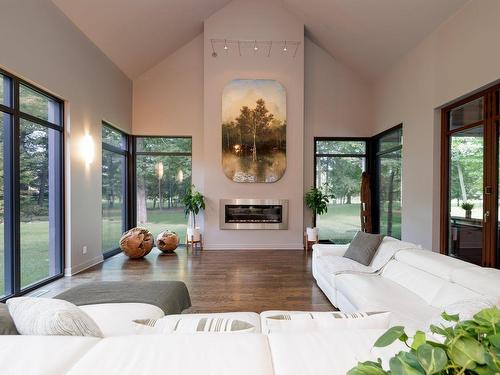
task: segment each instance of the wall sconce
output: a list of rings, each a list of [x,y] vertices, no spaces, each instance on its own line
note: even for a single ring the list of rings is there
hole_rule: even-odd
[[[95,155],[95,149],[94,142],[90,134],[86,134],[82,139],[80,145],[80,149],[82,157],[86,164],[89,165],[93,162]]]
[[[179,169],[178,173],[177,174],[177,178],[176,178],[178,182],[182,183],[184,179],[184,174],[182,170],[183,169]]]
[[[164,166],[162,162],[160,160],[155,166],[155,173],[159,181],[160,180],[161,180],[163,176],[164,172]]]

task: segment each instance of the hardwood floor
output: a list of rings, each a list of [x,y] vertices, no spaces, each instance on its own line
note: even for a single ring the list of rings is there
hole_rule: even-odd
[[[103,263],[74,276],[61,279],[42,288],[49,291],[43,295],[49,297],[69,288],[88,281],[109,280],[180,280],[186,283],[192,299],[192,306],[189,312],[211,312],[285,310],[304,310],[325,311],[335,309],[314,282],[311,271],[311,258],[301,251],[293,250],[199,251],[188,255],[183,247],[171,255],[162,255],[156,248],[144,259],[130,260],[122,253],[110,258]]]

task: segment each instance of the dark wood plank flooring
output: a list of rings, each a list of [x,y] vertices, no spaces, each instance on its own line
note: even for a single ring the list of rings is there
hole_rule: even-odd
[[[181,248],[171,255],[163,255],[155,248],[145,259],[131,260],[122,254],[110,258],[104,262],[72,277],[66,277],[41,288],[48,291],[44,296],[52,296],[71,287],[88,281],[113,280],[180,280],[186,283],[192,299],[192,307],[188,312],[213,312],[283,310],[298,310],[325,311],[335,309],[314,282],[311,271],[311,258],[300,251],[292,250],[275,250],[199,251],[187,254],[185,248]]]

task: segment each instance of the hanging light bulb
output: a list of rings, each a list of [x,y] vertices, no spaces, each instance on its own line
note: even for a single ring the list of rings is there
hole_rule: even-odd
[[[258,49],[257,42],[255,39],[254,44],[254,51],[257,51]]]
[[[227,41],[228,40],[224,40],[224,47],[223,47],[226,52],[228,50]]]
[[[285,52],[287,52],[287,43],[288,42],[284,41],[284,45],[283,50]]]

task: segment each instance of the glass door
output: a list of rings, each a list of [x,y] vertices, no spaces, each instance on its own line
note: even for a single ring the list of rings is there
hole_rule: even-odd
[[[498,183],[499,169],[498,155],[499,143],[498,88],[487,90],[443,109],[442,116],[442,209],[441,252],[475,264],[492,267],[498,267],[498,251],[499,237],[498,212],[499,208],[498,195],[499,187]]]
[[[483,248],[483,197],[484,143],[483,124],[469,129],[456,132],[450,135],[449,194],[449,231],[448,254],[476,264],[481,264]]]

